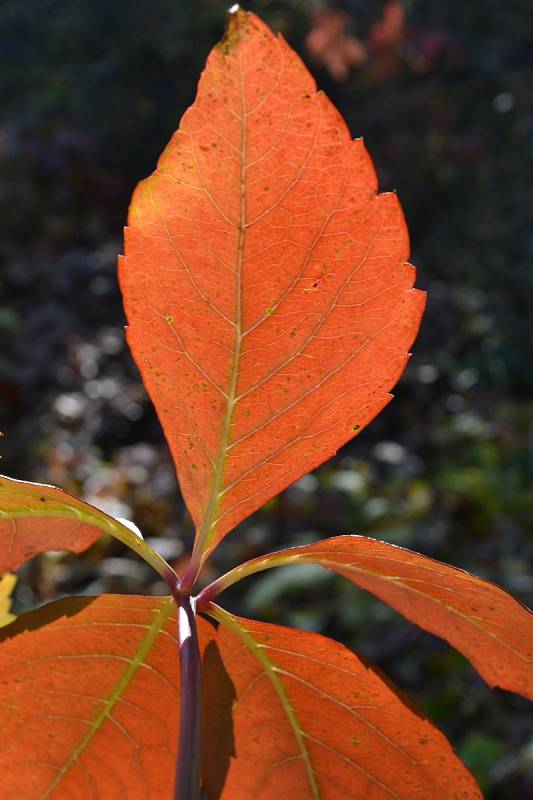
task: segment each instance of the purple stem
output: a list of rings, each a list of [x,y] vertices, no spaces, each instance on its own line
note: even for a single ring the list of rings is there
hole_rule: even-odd
[[[199,800],[200,784],[202,718],[201,667],[194,601],[189,596],[177,594],[176,599],[178,606],[178,635],[181,677],[181,701],[179,743],[176,767],[175,800]]]

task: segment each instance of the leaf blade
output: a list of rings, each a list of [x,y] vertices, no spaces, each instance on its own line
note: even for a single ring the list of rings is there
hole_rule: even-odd
[[[135,551],[167,581],[174,575],[172,568],[145,542],[126,526],[100,510],[56,487],[16,480],[0,474],[0,573],[16,569],[32,557],[50,550],[68,550],[79,554],[96,542],[103,532],[107,532]]]
[[[421,317],[425,298],[413,286],[414,268],[407,264],[408,238],[400,207],[394,195],[376,195],[376,175],[361,140],[352,142],[342,119],[289,47],[253,15],[240,11],[231,16],[227,38],[210,54],[196,98],[151,177],[139,185],[133,197],[119,274],[128,321],[128,342],[156,408],[176,464],[184,497],[198,529],[194,560],[199,563],[236,524],[302,474],[317,466],[363,428],[390,400],[389,391],[402,372]]]
[[[0,758],[3,780],[3,796],[7,800],[75,797],[81,800],[92,800],[96,796],[112,800],[133,796],[153,800],[168,796],[174,776],[179,710],[179,672],[173,599],[106,595],[99,598],[73,598],[62,600],[18,618],[17,622],[2,631],[0,638],[0,698],[3,710],[3,734]],[[212,636],[210,626],[200,620],[204,646]]]
[[[424,629],[443,638],[468,658],[479,673],[489,684],[519,693],[533,700],[533,613],[496,585],[464,571],[398,546],[361,536],[346,535],[270,554],[248,562],[236,568],[204,591],[206,600],[215,596],[219,591],[244,577],[271,567],[299,563],[318,564],[347,578],[358,586],[372,593]]]
[[[359,798],[364,795],[377,800],[396,798],[403,800],[424,800],[428,797],[457,798],[482,798],[474,780],[454,755],[444,737],[425,720],[405,706],[377,674],[342,646],[324,637],[235,617],[212,605],[208,611],[220,624],[217,640],[223,662],[235,686],[234,720],[235,758],[230,764],[221,800],[255,797],[265,800],[288,796],[309,800],[333,800],[338,797]],[[207,791],[218,782],[217,765],[206,758],[205,777]],[[258,738],[255,731],[271,730],[271,736]],[[285,711],[288,702],[293,710],[293,722]],[[303,756],[299,738],[304,740],[307,759]],[[299,729],[300,737],[295,735],[295,726]]]

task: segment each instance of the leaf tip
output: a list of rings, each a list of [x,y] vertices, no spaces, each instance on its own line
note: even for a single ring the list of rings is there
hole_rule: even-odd
[[[226,29],[223,37],[219,45],[219,47],[224,55],[228,55],[240,41],[247,22],[248,14],[242,9],[238,3],[234,3],[228,10]]]

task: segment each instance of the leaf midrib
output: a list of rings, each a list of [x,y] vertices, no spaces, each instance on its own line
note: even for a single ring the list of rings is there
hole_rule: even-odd
[[[312,563],[320,563],[327,569],[337,571],[334,566],[340,567],[349,572],[353,572],[374,577],[386,581],[407,591],[421,596],[425,599],[447,610],[449,613],[454,614],[462,618],[467,622],[498,642],[528,664],[530,664],[531,660],[518,651],[509,643],[500,638],[497,634],[491,631],[475,621],[475,618],[467,613],[461,611],[457,608],[430,594],[414,587],[405,581],[409,580],[393,576],[388,576],[350,564],[336,565],[336,562],[332,562],[325,560],[321,562],[316,561]],[[373,592],[365,587],[362,587],[367,591]],[[420,627],[422,627],[421,623],[415,622]],[[387,600],[383,601],[390,605]]]
[[[0,510],[0,522],[4,519],[27,519],[52,518],[71,519],[80,523],[91,525],[103,532],[109,533],[139,555],[166,580],[171,572],[170,566],[146,541],[116,522],[106,516],[101,516],[97,513],[92,513],[74,505],[56,506],[51,508],[52,503],[57,502],[52,500],[45,506],[46,510],[37,507],[33,509],[27,507],[19,510]],[[28,495],[33,499],[33,495]]]
[[[231,575],[231,571],[220,579],[221,590],[225,589],[237,581],[256,573],[272,568],[282,566],[288,566],[298,563],[317,564],[328,570],[342,575],[341,571],[354,573],[366,577],[372,577],[385,583],[389,583],[408,592],[418,595],[462,619],[501,645],[527,664],[531,664],[531,660],[517,650],[512,645],[478,622],[470,615],[436,597],[413,586],[404,579],[398,576],[392,576],[350,563],[337,562],[314,554],[296,553],[270,558],[266,557],[258,562],[256,569],[244,570],[239,574],[239,566],[233,571],[235,578],[228,583],[224,579]],[[354,579],[355,584],[379,598],[382,602],[391,605],[388,601],[376,594],[373,590],[361,585]],[[413,623],[425,629],[422,623],[406,616],[403,612],[399,612]],[[440,637],[449,640],[443,634],[435,633]],[[455,649],[459,649],[457,645],[450,643]]]
[[[192,563],[200,567],[212,545],[216,530],[216,525],[223,484],[231,430],[235,409],[238,401],[237,388],[242,350],[243,333],[242,320],[242,270],[247,226],[246,221],[247,117],[243,71],[239,54],[238,58],[240,79],[241,113],[240,177],[239,181],[240,201],[237,250],[235,284],[235,331],[225,413],[223,420],[219,453],[215,460],[215,469],[205,515],[196,540],[192,557]]]
[[[232,632],[244,643],[259,662],[272,684],[295,737],[306,772],[313,800],[320,800],[321,796],[316,780],[310,755],[304,739],[304,733],[296,713],[289,699],[282,682],[277,674],[277,669],[260,646],[253,637],[238,621],[233,615],[212,603],[207,612]]]

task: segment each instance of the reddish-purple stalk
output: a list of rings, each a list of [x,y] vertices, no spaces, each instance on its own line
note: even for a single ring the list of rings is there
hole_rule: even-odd
[[[176,762],[174,800],[199,800],[200,794],[201,745],[202,725],[202,687],[201,662],[196,621],[196,599],[190,595],[192,587],[170,567],[168,572],[163,576],[176,603],[177,609],[177,627],[180,664],[180,715],[179,740]]]
[[[181,593],[190,593],[197,579],[202,566],[202,561],[197,555],[194,548],[192,554],[184,575],[180,583],[180,587],[179,588]]]
[[[197,601],[204,611],[214,596],[226,588],[224,584],[225,576],[204,589],[197,597],[192,597],[191,593],[198,571],[194,564],[190,564],[182,579],[172,569],[164,576],[177,605],[177,620],[180,667],[180,713],[179,740],[176,763],[174,800],[200,800],[202,742],[202,669],[196,620]]]
[[[181,681],[181,695],[179,741],[177,757],[174,800],[198,800],[200,791],[201,744],[202,726],[202,696],[201,663],[196,622],[195,600],[188,594],[182,593],[178,590],[174,595],[178,608],[177,615]]]

